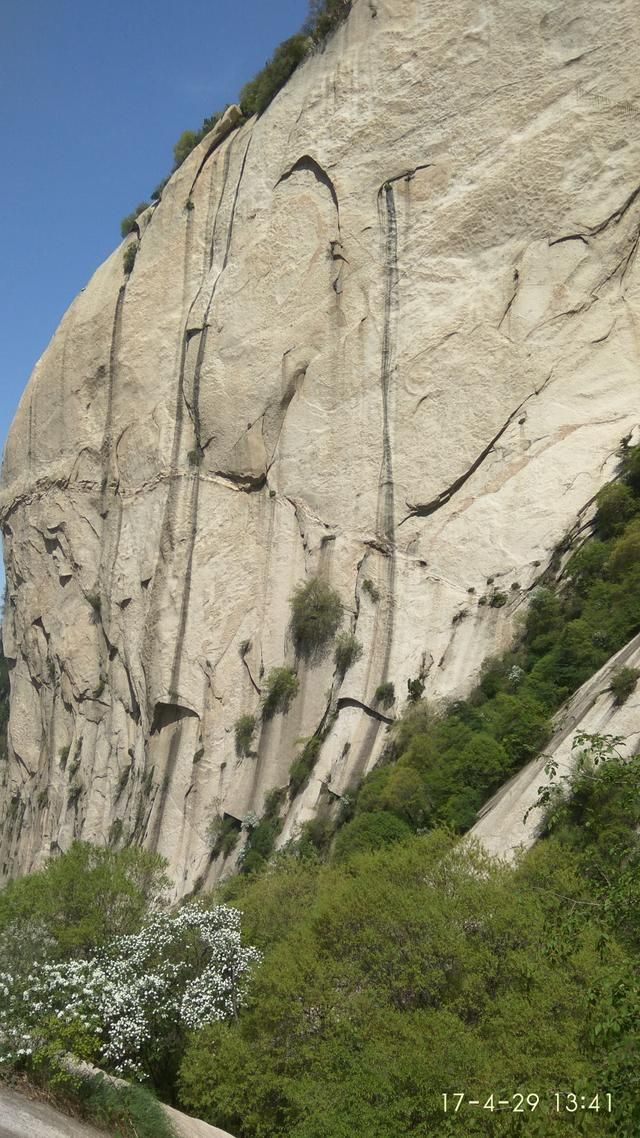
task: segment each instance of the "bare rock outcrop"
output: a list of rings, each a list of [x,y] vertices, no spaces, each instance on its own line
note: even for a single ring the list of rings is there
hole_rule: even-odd
[[[181,894],[225,870],[223,856],[212,862],[208,825],[213,815],[260,814],[268,791],[285,785],[301,739],[330,726],[309,784],[288,805],[283,841],[323,803],[328,806],[377,760],[386,733],[373,701],[378,684],[393,681],[400,707],[410,678],[423,676],[426,695],[439,700],[465,694],[487,655],[506,647],[525,597],[563,536],[587,517],[592,498],[614,470],[616,449],[638,424],[640,148],[636,104],[640,30],[635,0],[514,0],[508,6],[459,0],[445,6],[403,0],[356,0],[347,22],[295,75],[260,119],[241,124],[234,107],[172,177],[159,203],[139,218],[134,269],[125,276],[122,246],[101,266],[68,311],[25,390],[6,448],[0,505],[7,573],[4,640],[11,667],[10,757],[3,790],[2,873],[27,871],[77,835],[97,842],[138,840],[168,856]],[[340,682],[330,655],[318,665],[299,664],[300,691],[289,713],[262,725],[253,757],[236,757],[233,727],[240,715],[256,713],[268,670],[294,660],[288,625],[291,588],[319,572],[338,590],[364,655]]]

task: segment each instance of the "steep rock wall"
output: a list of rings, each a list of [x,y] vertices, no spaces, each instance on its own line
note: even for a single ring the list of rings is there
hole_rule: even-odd
[[[283,841],[321,804],[333,801],[374,763],[384,742],[385,724],[371,712],[376,686],[391,679],[402,702],[408,679],[423,674],[428,697],[462,696],[486,656],[508,644],[516,615],[559,540],[582,520],[596,491],[612,475],[617,445],[638,423],[640,136],[633,114],[640,32],[634,1],[458,0],[444,7],[411,0],[356,0],[350,18],[325,47],[305,63],[261,118],[239,126],[234,108],[169,181],[159,205],[139,218],[140,242],[132,274],[124,276],[122,247],[105,262],[73,303],[28,383],[6,447],[0,505],[8,583],[4,641],[11,668],[10,760],[4,776],[1,872],[25,872],[76,835],[97,841],[136,839],[168,855],[180,893],[226,869],[221,859],[212,865],[207,825],[214,814],[260,814],[268,790],[285,784],[298,744],[330,716],[330,729],[308,787],[288,807]],[[255,708],[268,669],[292,661],[288,599],[294,584],[321,572],[339,592],[364,656],[339,684],[331,660],[300,668],[300,692],[289,713],[263,725],[255,758],[236,758],[232,724]],[[480,601],[497,588],[510,599],[501,609]]]

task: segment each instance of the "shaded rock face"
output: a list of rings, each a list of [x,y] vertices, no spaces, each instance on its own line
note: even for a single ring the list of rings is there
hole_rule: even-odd
[[[160,204],[139,218],[139,246],[133,272],[124,276],[122,247],[102,265],[68,311],[27,386],[6,448],[1,506],[8,588],[3,641],[11,666],[10,758],[3,791],[2,872],[26,872],[77,835],[97,842],[136,840],[168,856],[179,894],[228,870],[234,858],[211,860],[207,827],[212,816],[260,814],[268,791],[285,783],[300,742],[324,724],[327,734],[309,784],[287,806],[282,841],[318,808],[327,808],[378,759],[387,730],[373,703],[378,684],[393,681],[400,708],[410,679],[422,675],[428,698],[456,698],[468,691],[484,658],[507,645],[527,593],[565,533],[580,524],[594,495],[615,469],[615,448],[637,425],[639,352],[640,112],[635,113],[640,30],[634,0],[516,0],[508,4],[459,0],[445,7],[411,0],[356,0],[350,17],[324,49],[306,62],[260,120],[240,125],[234,108],[171,178]],[[261,726],[252,757],[236,758],[233,725],[241,714],[259,713],[260,692],[270,668],[295,663],[288,625],[291,589],[320,573],[337,589],[364,654],[341,682],[331,660],[297,665],[301,689],[290,710]]]

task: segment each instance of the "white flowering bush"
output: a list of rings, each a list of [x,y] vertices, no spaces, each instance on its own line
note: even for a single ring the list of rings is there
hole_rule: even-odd
[[[235,1016],[246,997],[247,983],[252,969],[262,957],[256,948],[241,945],[240,911],[225,905],[206,910],[195,901],[173,913],[157,911],[139,933],[118,937],[87,958],[43,964],[24,981],[7,972],[0,972],[0,1062],[9,1062],[27,1056],[55,1040],[121,1075],[151,1076],[156,1083],[163,1080],[185,1032]]]

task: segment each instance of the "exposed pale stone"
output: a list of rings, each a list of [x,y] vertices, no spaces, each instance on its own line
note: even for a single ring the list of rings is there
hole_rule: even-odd
[[[234,108],[169,181],[160,203],[139,218],[140,244],[132,274],[124,278],[122,246],[104,263],[72,305],[28,383],[6,447],[1,503],[8,587],[4,645],[12,661],[11,759],[3,796],[14,820],[3,828],[1,870],[25,871],[77,835],[106,842],[113,822],[169,857],[180,893],[226,869],[209,861],[208,821],[216,813],[259,813],[270,788],[284,785],[301,740],[316,731],[329,706],[337,712],[309,785],[288,808],[283,841],[323,798],[331,800],[374,763],[384,742],[385,724],[367,711],[382,680],[393,681],[401,708],[409,678],[425,673],[426,695],[440,700],[465,694],[485,657],[508,644],[529,587],[615,466],[616,447],[637,423],[639,282],[636,249],[640,220],[640,136],[623,103],[636,98],[640,27],[634,0],[517,0],[503,8],[460,0],[445,6],[398,0],[357,1],[347,22],[298,72],[261,118],[240,126]],[[255,759],[235,757],[233,724],[241,714],[258,711],[260,686],[271,667],[293,662],[288,599],[295,583],[321,571],[339,592],[365,654],[339,686],[329,656],[319,667],[299,666],[300,692],[289,713],[262,727]],[[506,591],[510,603],[498,610],[477,602],[492,587]],[[362,587],[366,579],[381,593],[376,604]]]
[[[621,706],[617,706],[610,690],[611,674],[620,667],[638,668],[640,664],[640,635],[638,635],[581,687],[556,716],[554,733],[543,755],[534,760],[515,776],[486,804],[470,833],[490,854],[512,860],[519,850],[529,848],[539,835],[543,815],[537,807],[540,787],[551,785],[552,780],[545,773],[544,767],[552,758],[558,764],[554,779],[558,784],[573,771],[580,750],[574,746],[577,732],[618,737],[622,740],[617,750],[622,757],[637,753],[640,742],[640,690],[636,689]]]

